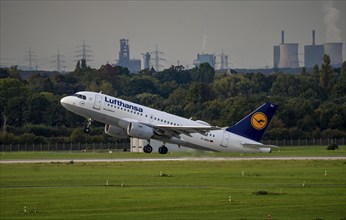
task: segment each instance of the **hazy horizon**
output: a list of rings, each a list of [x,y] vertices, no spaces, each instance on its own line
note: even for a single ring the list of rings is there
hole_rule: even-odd
[[[164,63],[166,68],[179,62],[182,65],[192,67],[198,53],[214,53],[218,56],[222,51],[229,56],[229,67],[234,68],[262,68],[273,66],[273,46],[281,43],[281,30],[285,30],[285,43],[299,43],[299,58],[300,66],[304,65],[304,45],[312,45],[311,31],[316,29],[316,44],[322,44],[328,42],[343,42],[343,60],[345,60],[345,10],[346,5],[345,1],[29,1],[14,1],[0,0],[0,65],[15,65],[28,66],[27,52],[31,49],[37,58],[38,69],[55,70],[54,57],[58,52],[66,57],[66,70],[74,70],[77,46],[83,44],[83,40],[90,46],[93,61],[89,63],[92,67],[98,68],[102,65],[108,63],[114,64],[118,58],[119,48],[119,39],[124,38],[129,39],[130,51],[131,58],[142,59],[141,54],[150,51],[154,51],[157,44],[159,50],[165,53],[161,56],[166,59]]]

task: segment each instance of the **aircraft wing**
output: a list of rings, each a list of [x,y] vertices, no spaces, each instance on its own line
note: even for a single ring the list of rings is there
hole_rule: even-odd
[[[182,134],[184,134],[188,136],[191,136],[191,133],[199,133],[205,135],[205,133],[214,130],[218,130],[222,129],[220,127],[212,126],[200,125],[202,126],[181,126],[163,125],[159,125],[145,124],[147,125],[154,128],[155,129],[161,133],[166,136],[176,136]]]
[[[249,143],[242,143],[243,147],[251,148],[255,149],[266,148],[278,148],[278,146],[272,145],[255,144]]]

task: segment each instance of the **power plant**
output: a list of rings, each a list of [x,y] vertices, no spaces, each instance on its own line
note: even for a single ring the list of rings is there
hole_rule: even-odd
[[[197,59],[193,61],[193,63],[197,68],[201,63],[205,63],[205,62],[209,63],[211,67],[215,68],[215,62],[216,58],[214,54],[205,54],[201,53],[203,54],[197,54]]]
[[[141,60],[135,59],[130,59],[130,53],[129,44],[129,40],[127,39],[120,39],[120,45],[119,58],[117,63],[116,64],[116,65],[128,68],[128,69],[130,72],[131,73],[138,73],[141,69]]]
[[[316,45],[315,40],[315,30],[313,30],[312,33],[312,45],[305,45],[304,48],[304,64],[306,68],[311,68],[315,65],[320,65],[323,61],[324,52],[324,48],[323,45]]]
[[[324,54],[329,55],[330,57],[332,67],[333,66],[340,66],[343,61],[343,57],[342,53],[343,43],[337,42],[329,43],[325,43],[322,45],[316,45],[315,29],[312,32],[312,45],[304,45],[304,66],[307,68],[311,68],[315,65],[321,65],[323,62],[323,58]],[[274,55],[273,64],[274,68],[299,68],[298,51],[298,43],[284,43],[284,30],[281,33],[281,44],[274,46]]]
[[[326,54],[330,56],[331,64],[333,66],[339,66],[341,65],[343,61],[342,52],[343,43],[324,43],[324,54]]]
[[[281,44],[276,46],[274,46],[274,68],[299,68],[298,53],[298,43],[285,43],[284,38],[284,31],[282,31],[281,34]]]

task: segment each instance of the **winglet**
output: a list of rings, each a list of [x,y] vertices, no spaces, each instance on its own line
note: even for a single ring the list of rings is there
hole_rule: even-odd
[[[238,122],[233,126],[226,129],[226,131],[231,132],[250,139],[259,142],[263,134],[270,122],[278,106],[274,104],[269,103],[265,103],[257,109]]]

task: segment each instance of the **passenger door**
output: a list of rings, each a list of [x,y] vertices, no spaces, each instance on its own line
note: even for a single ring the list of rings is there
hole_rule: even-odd
[[[100,95],[96,95],[95,98],[95,100],[93,108],[99,110],[100,110],[102,101],[102,96]]]

